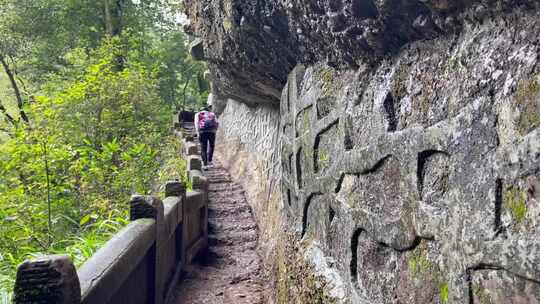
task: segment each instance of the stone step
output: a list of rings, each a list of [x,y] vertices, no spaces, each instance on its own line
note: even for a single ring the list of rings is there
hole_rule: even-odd
[[[229,214],[242,213],[247,211],[251,211],[251,208],[245,203],[232,204],[214,203],[209,206],[209,210],[212,210],[213,212],[220,213],[231,213]]]
[[[252,242],[257,242],[257,235],[255,231],[250,232],[240,232],[242,233],[235,232],[223,233],[213,234],[209,234],[208,241],[210,246],[233,246],[241,243]]]
[[[220,231],[224,232],[235,231],[241,232],[239,231],[252,231],[257,229],[257,226],[255,222],[244,223],[238,224],[239,223],[225,221],[214,219],[209,219],[209,231],[212,232],[216,232]]]
[[[227,184],[229,185],[234,184],[233,180],[229,178],[225,177],[221,177],[217,178],[209,178],[210,186],[215,185]]]
[[[238,210],[224,209],[215,209],[209,208],[208,213],[209,220],[210,219],[219,219],[224,220],[228,218],[231,219],[240,219],[245,220],[252,217],[251,211],[247,208]]]
[[[225,193],[222,191],[217,191],[213,192],[209,191],[208,195],[210,200],[214,200],[218,202],[223,199],[226,198],[232,198],[240,200],[245,200],[245,191],[243,190],[238,190],[234,191],[230,191]]]
[[[205,176],[206,176],[211,179],[214,178],[222,177],[226,178],[230,178],[230,174],[223,172],[219,170],[209,170],[205,172]]]
[[[213,206],[222,206],[224,207],[232,205],[234,206],[239,205],[246,205],[247,203],[244,196],[239,194],[236,194],[236,195],[224,197],[222,196],[213,195],[209,195],[210,205]]]
[[[242,186],[237,184],[214,184],[210,183],[209,187],[209,191],[212,192],[226,192],[243,190]]]

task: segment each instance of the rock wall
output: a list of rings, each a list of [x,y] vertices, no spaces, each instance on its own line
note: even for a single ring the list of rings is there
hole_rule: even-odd
[[[379,13],[375,25],[364,28],[384,30],[404,38],[399,44],[401,48],[381,47],[369,61],[363,51],[355,51],[344,44],[332,50],[313,49],[311,59],[291,70],[278,103],[256,100],[229,101],[221,118],[220,151],[236,178],[244,178],[249,198],[264,234],[263,242],[268,264],[276,278],[276,303],[540,303],[540,11],[533,1],[422,1],[428,10],[412,7],[403,22],[415,23],[421,14],[437,26],[440,15],[452,19],[457,26],[422,40],[389,28],[383,4],[410,4],[415,1],[380,1],[373,2]],[[304,1],[306,11],[312,3],[322,3],[324,8],[347,9],[349,1]],[[314,35],[318,31],[307,27],[307,11],[287,24],[302,24],[306,36]],[[227,36],[225,43],[243,47],[233,36]],[[303,7],[294,1],[282,1],[296,7]],[[245,73],[256,71],[255,65],[246,68]],[[323,33],[321,42],[332,40]],[[354,64],[347,63],[347,56],[354,58]],[[370,1],[351,1],[356,4]]]
[[[229,98],[223,113],[219,119],[220,127],[217,137],[216,152],[222,162],[234,178],[241,183],[246,191],[246,197],[251,205],[260,227],[261,233],[261,244],[265,246],[263,251],[269,256],[275,245],[274,237],[275,227],[281,225],[281,216],[283,209],[280,192],[280,177],[281,173],[279,149],[274,148],[280,144],[279,121],[279,109],[274,107],[261,107],[253,108]]]
[[[243,185],[247,199],[251,206],[258,223],[260,232],[259,249],[264,258],[266,274],[270,277],[273,284],[273,303],[333,303],[333,292],[327,293],[325,286],[333,286],[333,282],[325,281],[317,271],[325,271],[325,265],[314,265],[305,253],[323,255],[320,250],[301,241],[300,236],[290,225],[294,224],[286,218],[287,213],[281,195],[281,176],[282,172],[280,152],[281,140],[279,108],[264,106],[250,107],[229,98],[223,113],[220,117],[220,129],[218,133],[216,151],[221,163],[227,168],[233,178]],[[338,290],[343,298],[345,290]]]
[[[469,24],[483,22],[517,8],[529,10],[539,10],[538,0],[270,0],[266,1],[252,0],[194,0],[184,2],[185,10],[191,21],[185,28],[186,32],[202,38],[196,42],[196,57],[208,61],[220,94],[248,104],[278,104],[281,91],[291,70],[298,63],[311,64],[325,60],[332,66],[343,68],[357,68],[365,64],[377,64],[382,58],[397,54],[404,45],[418,40],[458,34]]]

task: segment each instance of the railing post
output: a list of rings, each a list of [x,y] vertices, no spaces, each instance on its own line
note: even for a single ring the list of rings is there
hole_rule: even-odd
[[[198,190],[204,193],[205,197],[205,201],[207,200],[208,188],[208,179],[203,175],[201,171],[197,170],[191,170],[189,173],[193,189],[194,190]]]
[[[183,153],[186,157],[189,156],[195,156],[199,155],[198,145],[191,141],[183,141],[184,150]]]
[[[186,193],[186,189],[185,185],[181,182],[176,180],[177,181],[168,181],[165,186],[165,197],[185,197]]]
[[[178,205],[176,209],[176,218],[174,232],[174,243],[176,270],[168,284],[168,288],[165,299],[165,303],[171,303],[172,298],[174,297],[174,293],[184,267],[183,262],[185,254],[183,244],[184,244],[183,237],[183,207],[186,200],[186,187],[184,183],[178,180],[165,182],[165,198],[164,204],[171,198],[178,200]]]
[[[195,170],[201,171],[202,169],[202,161],[200,157],[191,155],[187,157],[187,168],[188,172]]]
[[[14,304],[48,303],[53,304],[81,304],[81,290],[79,281],[75,267],[69,257],[56,255],[54,256],[48,256],[30,261],[26,261],[19,266],[16,279],[14,300]]]
[[[131,199],[130,204],[130,220],[133,221],[138,219],[149,218],[155,219],[156,223],[156,243],[151,250],[152,250],[152,261],[150,261],[153,266],[151,272],[151,294],[153,294],[154,304],[161,304],[164,302],[165,284],[166,279],[163,274],[167,272],[163,268],[161,260],[162,261],[163,250],[162,249],[165,241],[164,224],[164,206],[161,200],[157,197],[149,196],[134,195]]]
[[[177,181],[168,181],[165,186],[165,197],[177,197],[181,198],[181,204],[178,209],[178,211],[177,218],[182,219],[183,219],[183,209],[186,199],[186,187],[184,183],[176,180]],[[182,257],[184,253],[182,252]]]

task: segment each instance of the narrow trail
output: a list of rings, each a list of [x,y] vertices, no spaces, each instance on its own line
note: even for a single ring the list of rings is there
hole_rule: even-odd
[[[249,304],[264,304],[267,300],[267,285],[263,277],[262,262],[257,251],[258,232],[256,223],[241,186],[233,181],[225,169],[220,164],[204,173],[210,182],[209,195],[209,250],[204,256],[200,257],[184,275],[176,290],[176,304]]]

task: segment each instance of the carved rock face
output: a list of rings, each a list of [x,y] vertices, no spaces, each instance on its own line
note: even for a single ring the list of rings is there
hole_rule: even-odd
[[[302,224],[302,237],[305,242],[313,241],[334,263],[327,267],[337,270],[347,285],[349,300],[376,303],[469,303],[470,297],[487,299],[492,303],[535,303],[539,301],[538,266],[540,261],[538,235],[538,180],[540,141],[538,128],[520,136],[518,120],[505,116],[515,97],[507,86],[514,86],[538,75],[538,47],[529,44],[530,26],[540,29],[537,12],[520,12],[465,31],[459,41],[456,53],[448,53],[449,40],[442,39],[429,43],[417,43],[402,51],[395,60],[385,62],[375,68],[341,71],[321,63],[306,68],[299,66],[291,73],[282,95],[281,106],[283,185],[294,202],[294,208],[287,209],[292,228]],[[502,72],[489,72],[483,52],[488,49],[496,49],[489,55],[501,59],[495,63]],[[512,30],[528,28],[514,45],[504,38]],[[523,18],[510,29],[500,27],[516,16]],[[514,133],[514,140],[500,139]],[[504,53],[512,53],[517,57],[505,57]],[[510,76],[502,81],[500,73]]]
[[[375,64],[384,58],[395,54],[406,44],[417,40],[430,39],[458,32],[465,23],[482,19],[491,14],[501,12],[517,4],[511,1],[471,0],[467,1],[445,0],[289,0],[282,1],[224,0],[200,1],[185,1],[185,10],[191,22],[186,28],[188,32],[203,39],[204,50],[199,48],[197,54],[204,53],[204,57],[210,64],[216,89],[222,95],[249,104],[278,104],[281,90],[286,82],[288,73],[299,63],[313,63],[319,61],[328,61],[331,66],[343,68],[355,68],[366,63]],[[519,1],[522,6],[533,6],[538,4],[533,0]]]
[[[540,131],[534,117],[540,115],[532,103],[538,93],[540,12],[538,2],[517,1],[289,1],[265,1],[265,10],[256,10],[258,3],[247,1],[252,9],[242,13],[265,12],[258,21],[281,13],[289,29],[279,37],[292,42],[283,45],[296,62],[308,62],[290,71],[278,107],[247,107],[244,100],[228,103],[225,116],[229,122],[223,125],[225,140],[238,140],[266,166],[278,165],[283,204],[269,207],[283,210],[285,226],[323,253],[314,260],[320,274],[343,291],[342,302],[363,303],[537,303],[540,277],[539,207]],[[276,63],[263,71],[256,65],[242,65],[242,72],[253,77],[247,91],[270,84],[261,79],[269,70],[282,71],[285,60],[270,56]],[[243,63],[242,35],[258,35],[251,31],[234,32],[237,38],[229,40],[230,54]],[[263,128],[270,120],[277,124],[269,136]],[[232,68],[224,59],[213,66],[220,70]],[[285,49],[261,48],[258,52],[279,52]],[[237,122],[239,117],[244,125],[240,129]],[[261,141],[271,143],[258,148]]]

